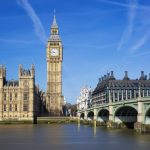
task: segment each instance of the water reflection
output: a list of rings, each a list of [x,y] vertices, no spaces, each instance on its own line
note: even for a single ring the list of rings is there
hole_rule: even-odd
[[[94,133],[93,131],[94,135],[95,138],[96,136],[96,131],[97,129],[95,125],[93,128]]]
[[[9,150],[7,149],[16,150],[20,150],[18,149],[25,150],[42,150],[40,149],[47,150],[51,149],[54,150],[78,150],[76,149],[88,150],[105,149],[107,150],[111,149],[111,150],[120,148],[122,150],[130,149],[135,150],[149,150],[150,144],[150,135],[139,135],[134,133],[133,130],[109,130],[105,128],[96,127],[96,125],[92,126],[85,125],[80,125],[80,123],[77,125],[16,125],[0,126],[0,150]]]
[[[80,132],[80,118],[78,118],[78,132]]]
[[[94,137],[96,137],[96,129],[97,129],[96,125],[96,121],[94,119],[93,124]]]

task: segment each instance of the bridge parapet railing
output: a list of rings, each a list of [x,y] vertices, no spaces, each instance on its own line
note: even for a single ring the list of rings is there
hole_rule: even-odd
[[[117,101],[114,101],[110,103],[108,101],[107,103],[95,104],[92,106],[95,107],[106,106],[110,104],[116,104],[120,103],[133,102],[138,101],[138,97],[137,99],[129,99]],[[150,100],[150,97],[149,98]]]
[[[139,98],[139,97],[135,99],[129,99],[125,100],[117,101],[112,102],[111,105],[125,104],[132,103],[138,103],[136,102],[140,100],[139,99],[144,102],[146,103],[150,103],[150,95],[149,97],[145,96],[147,97],[143,97]],[[80,112],[93,110],[94,108],[107,107],[111,104],[108,102],[109,103],[96,104],[92,105],[92,107],[85,109],[78,110],[79,112],[80,110]]]

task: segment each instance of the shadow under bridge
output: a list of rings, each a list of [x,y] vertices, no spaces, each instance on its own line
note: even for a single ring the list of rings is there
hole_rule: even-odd
[[[103,109],[98,112],[97,121],[101,122],[105,122],[109,121],[109,111],[107,109]]]
[[[115,122],[119,123],[123,123],[126,127],[130,128],[134,128],[134,123],[137,122],[137,116],[138,112],[137,111],[134,107],[130,106],[123,106],[119,108],[115,111],[114,116]]]

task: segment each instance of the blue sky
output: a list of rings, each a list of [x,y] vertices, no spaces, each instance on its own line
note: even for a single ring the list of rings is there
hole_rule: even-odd
[[[129,78],[139,78],[141,70],[144,70],[147,75],[150,71],[150,49],[150,1],[146,0],[4,0],[0,2],[0,64],[6,65],[7,71],[7,79],[18,79],[18,64],[22,64],[25,68],[29,68],[31,64],[35,64],[36,74],[36,84],[39,84],[41,89],[46,90],[46,50],[47,40],[50,34],[50,28],[53,18],[53,10],[56,9],[56,16],[60,31],[60,35],[63,43],[64,49],[63,74],[63,93],[68,102],[75,103],[81,87],[86,85],[90,86],[94,89],[98,81],[98,78],[110,71],[114,70],[116,78],[122,79],[124,75],[125,70],[129,71]]]

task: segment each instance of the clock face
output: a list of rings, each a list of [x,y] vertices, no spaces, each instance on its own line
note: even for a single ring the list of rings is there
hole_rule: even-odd
[[[59,54],[59,50],[55,48],[53,48],[53,50],[52,48],[50,52],[51,56],[58,56]]]

